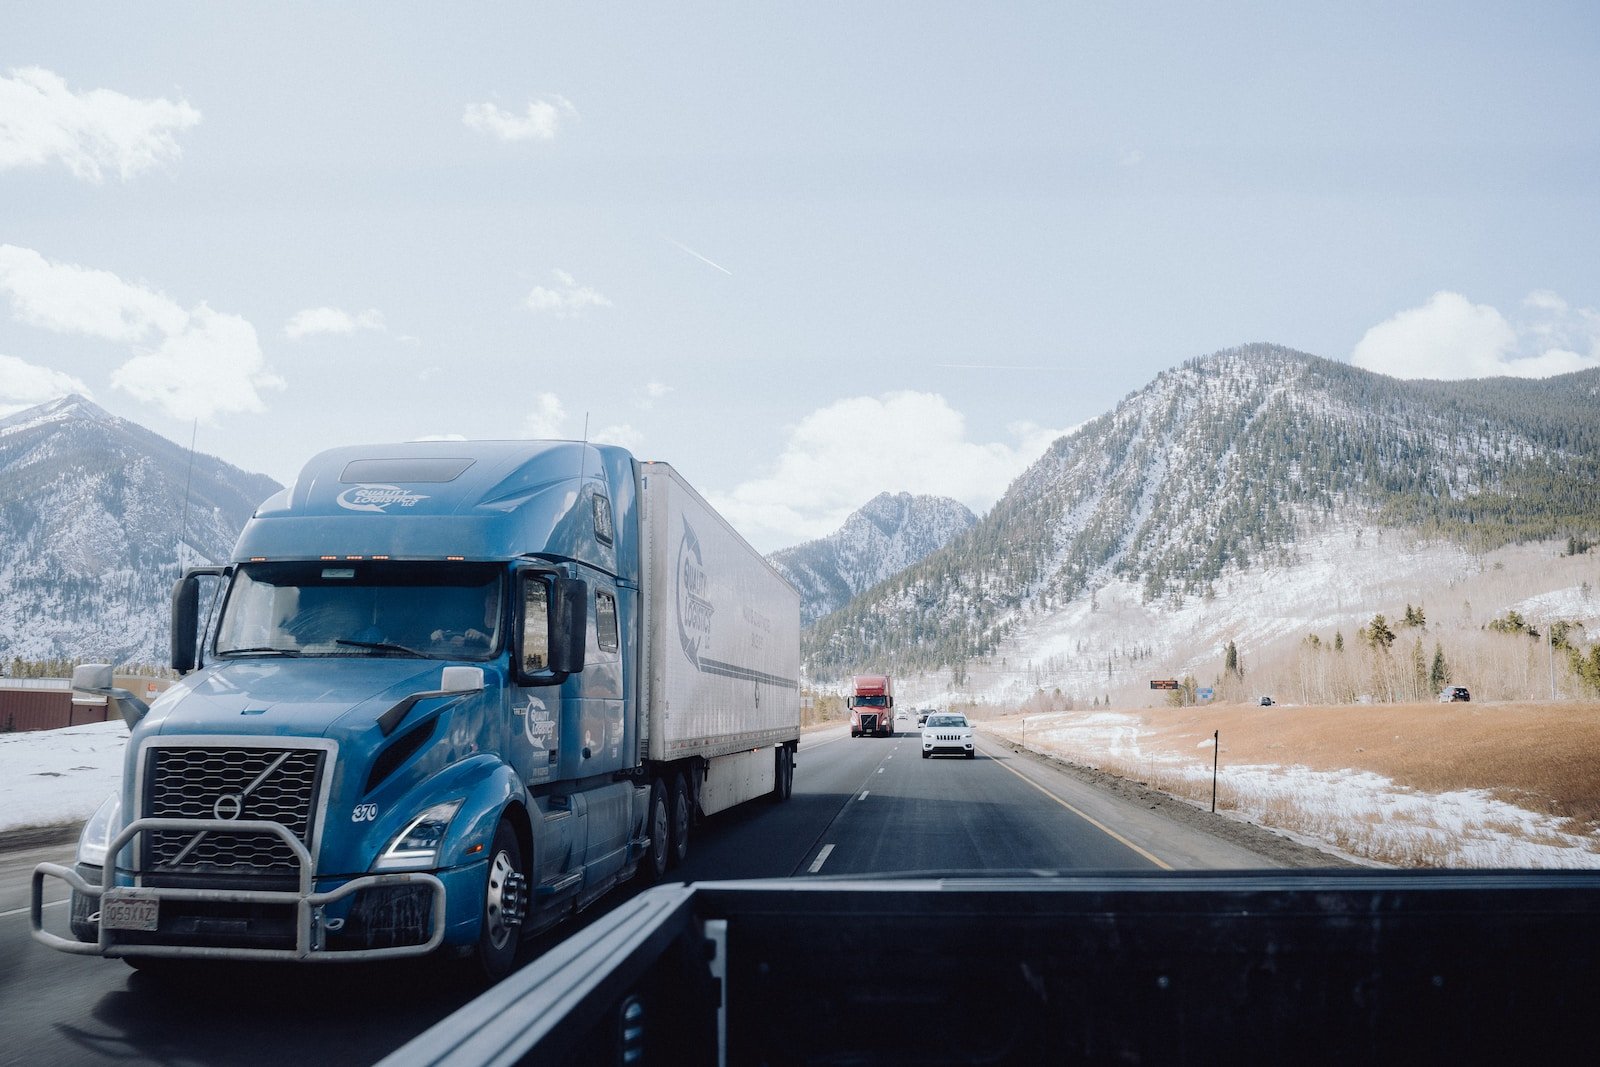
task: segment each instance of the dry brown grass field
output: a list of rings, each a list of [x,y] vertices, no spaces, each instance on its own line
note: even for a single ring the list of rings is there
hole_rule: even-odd
[[[1144,742],[1190,753],[1214,731],[1220,731],[1220,755],[1223,762],[1297,764],[1316,770],[1368,770],[1389,777],[1402,786],[1429,792],[1478,788],[1525,809],[1573,819],[1577,833],[1600,829],[1600,702],[1508,703],[1283,706],[1263,707],[1236,705],[1140,710],[1127,713],[1139,716],[1150,733]]]
[[[1221,741],[1216,803],[1218,812],[1257,822],[1353,858],[1401,867],[1593,867],[1600,863],[1600,702],[1586,702],[1272,706],[1220,704],[1186,708],[1096,709],[1034,714],[978,715],[986,729],[1015,742],[1205,806],[1210,803],[1213,730]]]

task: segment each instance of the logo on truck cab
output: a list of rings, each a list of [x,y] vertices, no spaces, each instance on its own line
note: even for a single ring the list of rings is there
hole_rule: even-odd
[[[386,513],[391,506],[409,508],[428,497],[393,485],[371,484],[361,484],[346,490],[335,499],[340,507],[353,511]]]
[[[677,591],[678,625],[683,649],[690,662],[700,667],[700,649],[709,639],[714,607],[707,598],[708,585],[700,543],[694,530],[685,517],[683,537],[680,543],[677,565]]]

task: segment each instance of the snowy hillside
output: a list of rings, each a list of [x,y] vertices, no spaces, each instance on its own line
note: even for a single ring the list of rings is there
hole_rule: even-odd
[[[1252,583],[1266,583],[1262,598],[1238,609],[1254,620],[1318,566],[1316,597],[1337,609],[1296,607],[1279,622],[1250,622],[1288,636],[1315,614],[1324,621],[1400,609],[1347,584],[1360,571],[1328,561],[1361,561],[1389,530],[1394,543],[1426,543],[1470,569],[1482,553],[1521,543],[1596,535],[1600,522],[1600,370],[1535,381],[1403,382],[1271,345],[1252,345],[1194,360],[1161,375],[1106,414],[1056,442],[971,531],[812,627],[805,650],[810,676],[823,681],[869,666],[962,681],[969,675],[1006,676],[1018,686],[1033,679],[1016,661],[1039,663],[1096,642],[1102,654],[1081,664],[1108,691],[1140,675],[1161,649],[1164,674],[1180,649],[1213,648],[1243,626],[1218,606]],[[1369,560],[1379,574],[1430,576],[1435,564],[1380,557]],[[1115,607],[1139,616],[1107,649],[1106,611]]]
[[[226,558],[239,531],[258,503],[279,488],[271,479],[239,470],[211,456],[191,456],[185,449],[134,424],[112,416],[80,396],[71,396],[0,419],[0,664],[16,658],[155,663],[166,660],[169,592],[179,571],[179,541],[185,566]]]
[[[769,561],[802,592],[802,623],[807,625],[845,605],[850,599],[929,555],[975,524],[977,518],[962,504],[950,498],[883,492],[852,514],[838,530],[829,536],[774,553]]]

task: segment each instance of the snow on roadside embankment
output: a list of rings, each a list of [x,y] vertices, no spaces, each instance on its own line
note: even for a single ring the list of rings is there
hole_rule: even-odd
[[[1266,826],[1351,857],[1404,867],[1492,868],[1600,868],[1600,834],[1573,832],[1571,822],[1512,805],[1479,788],[1428,792],[1403,787],[1384,775],[1358,768],[1331,770],[1276,764],[1228,764],[1224,758],[1217,770],[1218,813]],[[1152,737],[1140,716],[1108,712],[1069,712],[990,721],[983,728],[1032,750],[1136,780],[1181,799],[1209,806],[1212,783],[1212,740],[1206,737],[1193,751],[1180,751]]]
[[[71,824],[85,821],[120,783],[128,729],[121,720],[42,731],[0,733],[0,833],[20,829]]]

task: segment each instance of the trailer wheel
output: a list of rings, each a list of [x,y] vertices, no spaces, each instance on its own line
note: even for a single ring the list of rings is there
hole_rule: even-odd
[[[687,786],[683,774],[674,775],[671,790],[670,810],[671,818],[670,851],[670,865],[676,867],[687,857],[690,827],[692,816]]]
[[[787,745],[780,745],[775,750],[775,782],[772,797],[774,801],[780,803],[788,800],[792,793],[794,758],[793,750]]]
[[[667,789],[659,778],[652,781],[647,829],[650,840],[648,851],[641,860],[638,871],[639,879],[646,884],[654,884],[664,877],[668,868],[670,853],[670,819]]]
[[[491,982],[497,982],[511,972],[519,943],[520,930],[529,903],[528,884],[523,865],[520,842],[509,823],[502,821],[496,829],[486,873],[480,933],[475,955],[481,974]]]

